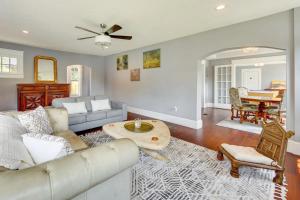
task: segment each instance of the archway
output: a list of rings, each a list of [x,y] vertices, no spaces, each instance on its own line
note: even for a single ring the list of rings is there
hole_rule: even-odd
[[[234,87],[248,87],[252,90],[272,91],[272,87],[279,84],[285,92],[283,107],[287,107],[286,101],[289,88],[287,87],[287,71],[288,73],[287,63],[286,50],[277,48],[256,46],[257,47],[246,47],[232,48],[216,51],[208,55],[203,59],[198,62],[198,73],[197,90],[198,94],[197,101],[198,109],[210,107],[221,109],[230,109],[229,88]],[[254,72],[255,70],[259,75],[254,79],[257,81],[246,81],[245,74]]]

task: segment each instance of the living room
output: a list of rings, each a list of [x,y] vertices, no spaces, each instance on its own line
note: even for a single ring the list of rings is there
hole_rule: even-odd
[[[31,161],[29,166],[4,165],[5,161],[11,160],[8,150],[21,152],[21,148],[11,150],[7,146],[7,139],[1,138],[0,167],[0,195],[1,199],[106,199],[299,199],[300,156],[300,104],[299,74],[300,54],[300,0],[274,1],[269,0],[241,2],[237,1],[192,1],[188,3],[179,1],[145,2],[134,0],[105,2],[92,0],[87,2],[76,1],[71,3],[44,0],[38,4],[33,0],[21,2],[3,0],[0,9],[0,113],[0,133],[10,138],[7,122],[12,130],[18,125],[18,132],[27,131],[17,136],[20,140],[14,141],[26,151],[26,155],[14,153],[14,161],[22,155]],[[219,57],[219,52],[239,49],[247,54],[246,60],[237,55],[224,71],[251,65],[274,72],[277,65],[284,64],[283,76],[268,80],[270,87],[262,87],[258,93],[275,94],[272,98],[248,98],[241,96],[237,98],[243,106],[235,106],[236,102],[230,98],[230,88],[237,88],[244,85],[226,83],[226,103],[234,111],[207,105],[213,98],[207,100],[203,92],[207,81],[207,71],[203,61],[213,55]],[[248,162],[229,155],[231,147],[250,147],[257,155],[245,155]],[[282,138],[262,150],[260,144],[270,143],[264,140],[272,127]],[[250,51],[261,52],[262,56],[273,55],[273,60],[268,59],[252,61],[253,55],[248,55]],[[63,156],[46,159],[46,155],[54,154],[54,143],[65,150]],[[230,117],[234,118],[237,126],[216,125]],[[255,163],[258,155],[267,162],[271,159],[271,164]],[[283,103],[284,107],[274,114],[269,113]],[[225,63],[218,64],[210,57],[211,68]],[[44,169],[48,174],[48,182],[41,176]],[[280,79],[281,83],[275,82],[271,87],[271,81]],[[65,182],[61,178],[63,173],[67,173]],[[41,123],[37,118],[47,118]],[[43,131],[50,132],[46,138]],[[33,179],[29,173],[36,173]],[[285,94],[279,97],[282,90]]]

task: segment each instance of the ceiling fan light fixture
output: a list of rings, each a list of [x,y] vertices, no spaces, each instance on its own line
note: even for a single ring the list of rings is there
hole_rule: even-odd
[[[111,44],[111,38],[108,36],[103,34],[101,35],[97,35],[95,38],[95,44],[101,46],[103,48],[108,48]]]

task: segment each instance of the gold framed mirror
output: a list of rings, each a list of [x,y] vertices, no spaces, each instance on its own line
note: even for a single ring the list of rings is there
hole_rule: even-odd
[[[40,83],[56,83],[57,79],[57,62],[56,58],[52,57],[44,56],[35,56],[34,59],[34,76],[35,82]]]

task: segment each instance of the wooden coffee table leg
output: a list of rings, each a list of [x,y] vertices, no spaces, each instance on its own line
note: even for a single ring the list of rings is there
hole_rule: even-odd
[[[168,161],[170,160],[166,157],[157,152],[158,151],[142,148],[140,149],[146,154],[158,160],[167,161]]]

